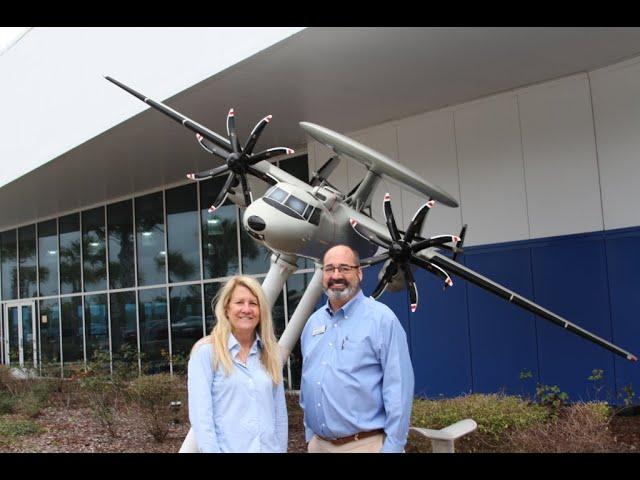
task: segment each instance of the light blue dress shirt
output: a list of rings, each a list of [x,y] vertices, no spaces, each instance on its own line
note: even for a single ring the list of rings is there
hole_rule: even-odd
[[[402,452],[407,441],[414,390],[414,376],[405,332],[395,314],[386,305],[364,296],[360,290],[357,295],[336,312],[332,313],[329,304],[314,313],[306,324],[301,337],[301,344],[303,359],[300,404],[304,411],[305,435],[308,443],[315,434],[331,439],[345,437],[359,432],[384,429],[386,436],[381,452]]]
[[[240,345],[234,336],[230,334],[228,344],[234,367],[230,375],[226,376],[220,364],[215,372],[212,366],[213,344],[207,343],[203,344],[192,353],[188,365],[189,419],[194,432],[199,450],[204,453],[261,452],[287,452],[288,432],[288,422],[283,383],[281,382],[276,386],[260,361],[260,337],[256,338],[245,365],[237,357],[240,351]]]

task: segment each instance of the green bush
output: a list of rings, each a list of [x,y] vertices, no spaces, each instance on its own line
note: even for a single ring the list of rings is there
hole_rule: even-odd
[[[185,393],[183,380],[165,373],[159,374],[142,376],[131,382],[129,389],[129,397],[135,406],[139,409],[140,415],[146,430],[151,434],[156,442],[162,443],[169,432],[170,423],[176,417],[170,406],[172,401],[181,401],[184,405]]]
[[[15,397],[4,391],[0,390],[0,415],[9,414],[14,412],[15,408],[15,404],[16,402]]]
[[[548,419],[549,413],[547,409],[541,406],[529,403],[517,397],[495,394],[486,395],[478,394],[473,394],[450,399],[434,400],[416,399],[413,404],[412,421],[412,426],[434,429],[440,429],[467,418],[472,418],[478,425],[477,431],[490,437],[494,440],[500,440],[508,430],[525,428]]]
[[[35,434],[42,432],[42,427],[32,420],[5,418],[0,417],[0,437],[14,437]]]
[[[80,382],[80,388],[91,411],[92,415],[109,434],[113,437],[117,436],[116,422],[117,418],[118,399],[121,395],[122,387],[119,383],[104,375],[96,375],[84,378]]]

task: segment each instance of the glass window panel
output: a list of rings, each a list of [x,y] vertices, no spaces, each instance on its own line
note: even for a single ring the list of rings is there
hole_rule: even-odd
[[[85,296],[84,307],[85,318],[87,361],[94,361],[94,352],[102,352],[108,359],[109,351],[109,334],[108,327],[107,294],[100,294],[98,295],[89,295]],[[108,363],[104,366],[108,371],[109,365]]]
[[[304,292],[306,291],[312,278],[312,273],[296,274],[289,277],[287,284],[287,310],[289,318],[292,317]],[[299,389],[300,385],[300,380],[302,369],[302,357],[300,347],[300,342],[297,342],[289,358],[291,368],[292,382],[292,389]]]
[[[197,195],[197,184],[193,183],[166,191],[167,215],[167,231],[169,283],[200,279],[200,268],[198,246],[199,239],[198,230]]]
[[[17,249],[17,245],[16,230],[11,230],[0,233],[0,256],[1,268],[2,300],[16,299],[18,291]]]
[[[82,223],[83,271],[84,291],[88,292],[100,290],[106,290],[106,259],[104,206],[82,212]]]
[[[264,195],[280,203],[283,203],[286,198],[288,194],[283,190],[274,186],[274,187]]]
[[[67,297],[61,299],[62,319],[61,317],[62,333],[63,363],[64,376],[69,377],[82,371],[84,367],[84,353],[83,336],[82,313],[82,299],[79,295],[75,297]]]
[[[271,251],[262,244],[258,242],[248,235],[245,230],[241,227],[241,243],[243,274],[254,274],[265,273],[269,270]]]
[[[36,251],[36,233],[35,224],[28,226],[22,227],[18,229],[19,276],[19,288],[20,298],[28,298],[37,296],[37,281],[36,270],[37,266]]]
[[[39,280],[40,296],[58,295],[58,250],[57,221],[53,219],[38,224],[38,249],[39,271]]]
[[[125,367],[131,372],[138,372],[138,352],[137,331],[136,308],[135,291],[112,293],[110,296],[110,302],[112,350],[112,357],[114,368],[114,372],[119,371],[119,367]]]
[[[34,358],[34,345],[35,336],[33,326],[33,309],[31,305],[23,306],[21,307],[22,315],[22,335],[23,357],[23,365],[26,367],[36,367],[36,361]]]
[[[169,370],[169,361],[167,302],[165,288],[142,290],[138,291],[139,315],[140,347],[143,373],[150,374]]]
[[[134,237],[132,203],[130,199],[122,202],[117,203],[107,206],[108,235],[109,247],[109,279],[110,287],[114,289],[133,287],[135,280],[134,253]]]
[[[9,363],[15,365],[19,364],[19,314],[18,307],[7,307],[8,323],[8,333],[7,333],[9,341]]]
[[[60,319],[58,299],[50,299],[39,301],[40,340],[41,358],[41,371],[43,376],[60,376],[61,371],[60,354]]]
[[[144,286],[166,283],[165,264],[166,251],[164,235],[163,197],[162,192],[158,192],[135,199],[136,237],[138,269],[138,285]]]
[[[76,293],[81,291],[81,283],[80,244],[81,240],[80,235],[79,214],[78,213],[59,218],[60,258],[60,274],[61,294]]]
[[[201,220],[203,265],[203,274],[205,279],[209,279],[234,275],[239,272],[237,232],[236,206],[229,201],[227,201],[213,213],[209,213],[208,209],[215,199],[223,185],[225,177],[211,179],[200,182],[201,208]]]
[[[308,205],[308,204],[304,202],[298,198],[291,194],[286,200],[285,204],[297,213],[301,215],[303,214]]]
[[[308,158],[307,154],[294,157],[279,161],[279,168],[280,168],[288,173],[305,182],[309,182]]]
[[[201,288],[199,284],[175,287],[169,288],[171,316],[171,336],[173,371],[175,373],[186,373],[186,362],[192,347],[196,341],[203,337],[203,326],[202,307]]]
[[[205,317],[205,330],[207,335],[211,333],[214,325],[214,311],[212,303],[216,295],[222,287],[223,283],[216,282],[212,283],[208,283],[204,285],[204,295]]]

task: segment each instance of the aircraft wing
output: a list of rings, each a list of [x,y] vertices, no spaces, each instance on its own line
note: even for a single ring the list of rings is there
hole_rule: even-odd
[[[433,247],[417,254],[433,264],[502,298],[559,326],[632,361],[637,361],[637,357],[602,338],[572,323],[560,316],[546,309],[493,281],[439,253]]]

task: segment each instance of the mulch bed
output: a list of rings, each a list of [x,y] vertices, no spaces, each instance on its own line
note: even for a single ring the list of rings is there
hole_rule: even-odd
[[[122,412],[118,418],[117,437],[110,436],[91,415],[90,409],[83,407],[68,407],[61,405],[45,408],[35,420],[43,429],[43,433],[12,438],[0,437],[0,453],[15,452],[47,452],[106,453],[177,453],[189,429],[189,425],[185,414],[179,415],[179,422],[171,425],[169,434],[163,443],[156,443],[150,434],[146,432],[138,414],[133,410]],[[640,415],[614,417],[609,426],[616,442],[611,447],[611,452],[640,452]],[[289,412],[289,453],[306,453],[302,415],[296,396],[288,396],[287,400]],[[420,438],[416,433],[410,433],[406,451],[427,453],[431,451],[429,442]],[[4,418],[24,418],[14,414]],[[465,450],[468,442],[464,442]]]

